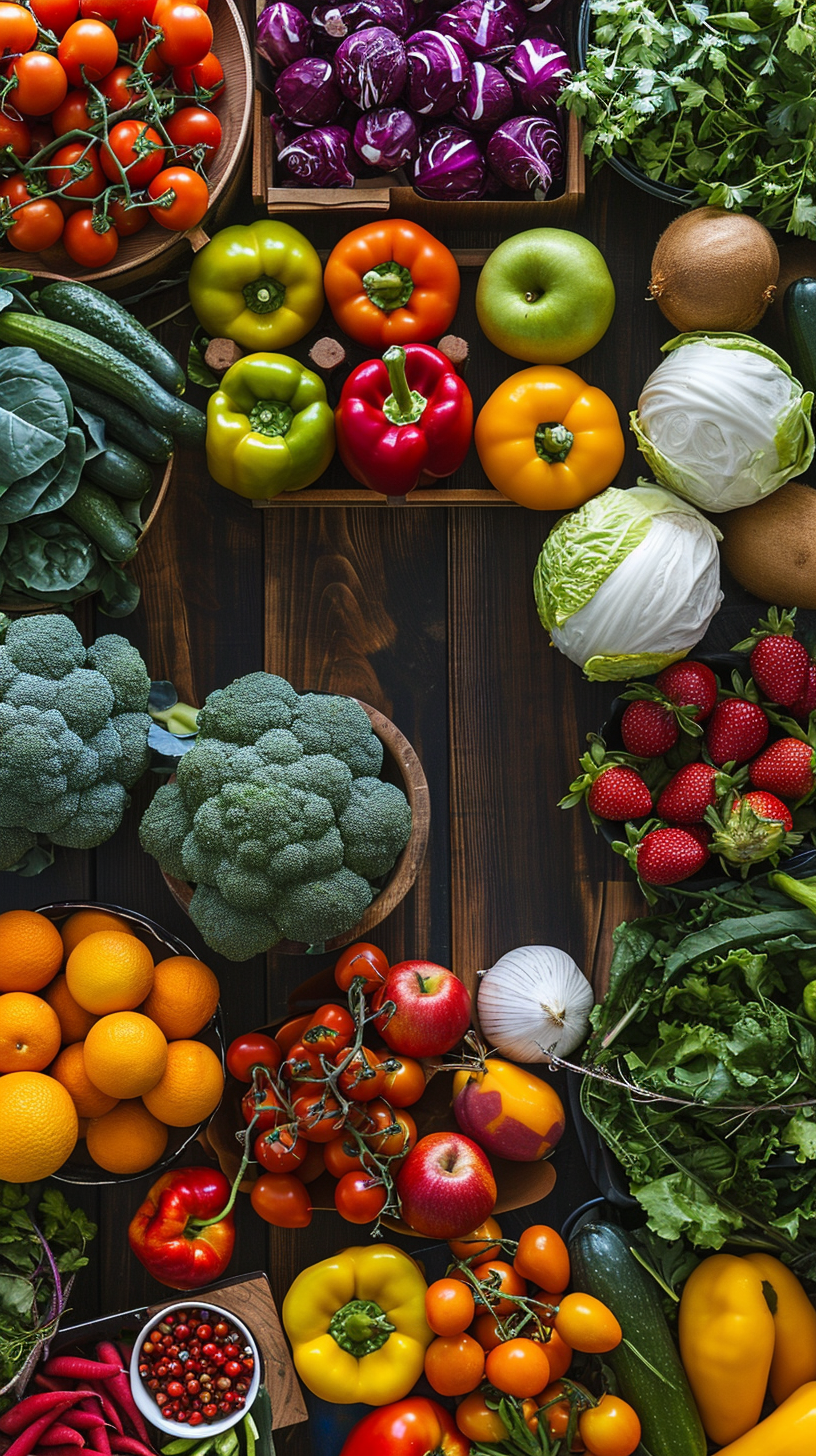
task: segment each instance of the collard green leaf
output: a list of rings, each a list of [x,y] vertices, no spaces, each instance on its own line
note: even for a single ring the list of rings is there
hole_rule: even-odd
[[[30,514],[36,516],[55,511],[73,496],[77,488],[86,458],[85,438],[81,430],[72,426],[68,432],[65,444],[65,451],[60,472],[51,484],[44,492]]]
[[[90,460],[104,452],[107,443],[106,438],[105,422],[98,416],[83,406],[74,405],[76,422],[82,429],[85,437],[86,449],[86,460]]]
[[[97,587],[101,594],[100,609],[104,614],[113,618],[121,618],[133,612],[138,605],[141,593],[138,583],[119,566],[109,565],[101,577]]]
[[[13,590],[18,589],[50,594],[72,592],[85,585],[98,562],[97,549],[77,526],[60,518],[45,518],[41,521],[17,524],[11,528],[3,560],[8,586]]]

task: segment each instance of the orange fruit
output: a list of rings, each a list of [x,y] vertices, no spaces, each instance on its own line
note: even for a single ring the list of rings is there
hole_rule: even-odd
[[[140,1009],[157,1023],[169,1040],[191,1038],[206,1026],[216,1009],[220,994],[219,983],[213,971],[202,962],[192,957],[179,955],[156,963],[152,989]]]
[[[86,1148],[94,1162],[109,1172],[123,1174],[137,1173],[149,1168],[162,1157],[168,1143],[168,1129],[146,1109],[140,1099],[119,1101],[112,1111],[91,1120],[86,1133]]]
[[[193,1040],[177,1040],[168,1045],[167,1062],[162,1078],[149,1090],[142,1094],[147,1109],[163,1122],[175,1127],[189,1127],[205,1119],[216,1109],[223,1091],[224,1079],[222,1067],[217,1055],[204,1043]]]
[[[76,1042],[65,1047],[59,1054],[50,1070],[51,1074],[67,1089],[72,1098],[79,1118],[85,1119],[101,1117],[117,1105],[117,1099],[100,1090],[90,1080],[85,1069],[83,1048],[82,1043]]]
[[[120,1011],[101,1017],[90,1030],[83,1045],[85,1070],[92,1083],[101,1090],[116,1098],[133,1099],[155,1087],[165,1070],[168,1052],[167,1042],[162,1032],[148,1017],[134,1011]]]
[[[99,931],[114,931],[130,935],[134,934],[126,921],[111,912],[99,909],[77,910],[63,922],[60,931],[66,960],[79,942],[90,934]]]
[[[53,923],[40,913],[28,910],[13,910],[0,914],[0,992],[21,990],[35,992],[43,988],[55,976],[61,965],[63,948],[60,935]]]
[[[41,1072],[24,1071],[10,1073],[0,1078],[0,1180],[26,1183],[45,1178],[56,1172],[71,1154],[77,1141],[78,1129],[77,1113],[69,1093],[59,1082]]]
[[[91,933],[81,940],[69,956],[66,967],[67,985],[74,999],[87,1011],[104,1016],[113,1012],[132,1010],[141,1004],[150,991],[153,981],[153,958],[144,943],[129,933],[102,930]]]
[[[69,1044],[83,1041],[91,1027],[98,1018],[79,1005],[71,995],[64,972],[60,972],[46,989],[43,998],[56,1013],[60,1024],[62,1044]]]
[[[19,1071],[43,1071],[58,1053],[61,1040],[60,1025],[56,1013],[44,999],[27,992],[11,992],[0,995],[0,1073]]]

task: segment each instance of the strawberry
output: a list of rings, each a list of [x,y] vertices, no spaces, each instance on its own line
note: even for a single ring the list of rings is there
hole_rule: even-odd
[[[645,758],[657,758],[668,752],[678,740],[679,730],[675,716],[669,709],[654,701],[647,699],[637,699],[628,704],[621,721],[621,733],[626,750],[635,756]]]
[[[744,699],[735,698],[722,700],[714,710],[706,729],[705,739],[709,754],[714,764],[719,767],[731,761],[738,765],[748,762],[762,749],[768,736],[769,726],[767,717],[758,705]]]
[[[670,885],[688,878],[703,866],[710,856],[708,848],[699,842],[696,836],[681,828],[669,827],[652,830],[637,845],[635,852],[635,865],[639,876],[647,885]]]
[[[816,707],[816,663],[810,662],[808,669],[808,675],[805,689],[801,697],[789,706],[792,716],[800,720],[807,720],[812,712]]]
[[[594,779],[587,796],[587,804],[590,812],[599,818],[618,821],[640,818],[650,813],[652,808],[652,799],[650,791],[641,776],[633,768],[611,763]]]
[[[748,865],[769,858],[775,861],[780,849],[800,842],[802,835],[791,833],[793,822],[789,810],[776,796],[755,789],[741,797],[735,796],[727,800],[721,816],[713,809],[708,811],[707,817],[714,830],[711,840],[711,850],[725,862],[742,866],[744,874]]]
[[[742,800],[749,805],[758,818],[781,823],[786,832],[790,832],[793,828],[793,820],[789,809],[781,800],[772,793],[753,789],[742,796]],[[735,801],[735,809],[739,802]]]
[[[807,685],[810,661],[807,651],[802,643],[787,635],[772,635],[763,638],[752,651],[749,661],[752,676],[764,697],[776,704],[789,707],[803,695]]]
[[[772,744],[751,763],[749,770],[750,780],[756,789],[769,791],[773,795],[779,795],[790,799],[799,800],[810,794],[816,786],[816,759],[811,745],[794,737],[786,737]]]
[[[714,766],[704,762],[694,762],[684,766],[675,773],[658,798],[655,811],[661,818],[676,824],[688,825],[701,823],[705,816],[706,809],[716,803],[717,795],[716,782],[719,770]]]
[[[691,660],[685,660],[666,667],[655,679],[655,687],[671,702],[679,707],[694,707],[698,710],[690,715],[694,721],[701,722],[708,718],[716,705],[718,689],[717,679],[713,671],[705,664]]]

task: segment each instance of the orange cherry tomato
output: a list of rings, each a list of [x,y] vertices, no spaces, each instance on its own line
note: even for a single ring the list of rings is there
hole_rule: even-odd
[[[536,1313],[541,1324],[547,1327],[551,1327],[555,1316],[554,1312],[560,1305],[562,1293],[537,1287],[530,1296],[531,1301],[536,1304]]]
[[[323,1147],[323,1151],[325,1166],[328,1172],[334,1177],[340,1179],[347,1173],[360,1173],[364,1171],[364,1166],[357,1150],[356,1144],[350,1134],[342,1133],[328,1141]]]
[[[70,85],[78,87],[101,80],[116,66],[118,59],[118,43],[115,32],[101,20],[89,18],[77,20],[69,26],[59,43],[57,57],[68,79]]]
[[[545,1421],[549,1434],[553,1440],[563,1440],[567,1433],[573,1404],[570,1400],[568,1389],[560,1379],[549,1384],[538,1396],[538,1418]],[[576,1452],[584,1449],[584,1444],[576,1428],[576,1438],[571,1449]],[[528,1423],[535,1434],[537,1421]],[[577,1390],[584,1391],[585,1387],[576,1384]]]
[[[297,1171],[305,1160],[308,1144],[298,1135],[296,1130],[284,1125],[262,1134],[254,1142],[254,1158],[267,1171],[275,1173],[285,1173]]]
[[[556,1331],[572,1349],[590,1353],[603,1353],[618,1347],[622,1338],[621,1327],[614,1314],[600,1301],[589,1295],[581,1293],[571,1293],[562,1298],[558,1313],[553,1322]]]
[[[144,21],[150,20],[154,7],[154,0],[80,0],[80,12],[83,18],[90,17],[97,18],[115,26],[116,37],[120,44],[135,40],[141,33]]]
[[[497,1411],[488,1407],[481,1392],[475,1390],[463,1399],[456,1411],[456,1422],[459,1429],[469,1440],[480,1443],[488,1442],[497,1443],[506,1439],[509,1434],[508,1430]]]
[[[264,1173],[253,1185],[250,1196],[253,1209],[266,1221],[275,1226],[285,1228],[300,1228],[309,1226],[312,1216],[312,1206],[309,1194],[302,1181],[293,1174]]]
[[[105,188],[106,180],[99,161],[99,150],[97,146],[90,146],[85,142],[73,142],[59,148],[51,155],[46,173],[49,189],[63,189],[62,194],[66,198],[89,200],[96,198]]]
[[[72,260],[87,268],[108,266],[116,256],[119,244],[119,237],[113,225],[101,228],[91,208],[84,208],[71,214],[66,220],[61,238],[63,247]]]
[[[477,1280],[485,1286],[481,1296],[485,1304],[492,1313],[501,1317],[514,1311],[519,1307],[508,1296],[522,1296],[526,1294],[526,1283],[510,1264],[502,1260],[491,1259],[474,1266],[473,1273]]]
[[[545,1346],[539,1342],[523,1337],[507,1340],[486,1354],[485,1373],[488,1380],[496,1389],[519,1398],[534,1396],[546,1386],[549,1380],[550,1372]]]
[[[3,1],[0,5],[0,56],[20,54],[32,50],[36,45],[38,33],[37,21],[32,13],[20,4]]]
[[[534,1225],[523,1232],[518,1242],[518,1248],[513,1261],[514,1267],[525,1279],[559,1293],[566,1289],[570,1279],[570,1263],[567,1247],[560,1235],[553,1229],[543,1225]]]
[[[602,1396],[597,1406],[583,1412],[579,1419],[579,1430],[589,1452],[594,1456],[631,1456],[641,1440],[641,1424],[636,1412],[629,1404],[618,1397],[607,1394]]]
[[[302,1033],[309,1024],[311,1017],[311,1012],[289,1020],[275,1030],[274,1037],[285,1057],[293,1045],[302,1039]]]
[[[495,1217],[490,1217],[471,1233],[458,1239],[448,1241],[448,1247],[459,1260],[480,1262],[489,1259],[502,1257],[501,1238],[501,1228]]]
[[[382,986],[387,976],[389,968],[388,957],[377,947],[369,943],[361,942],[347,947],[341,954],[334,969],[335,982],[341,990],[348,992],[354,979],[360,976],[364,981],[364,993],[369,994]]]
[[[282,1082],[289,1085],[292,1095],[302,1093],[306,1083],[320,1084],[325,1080],[319,1050],[308,1047],[301,1041],[294,1044],[289,1050],[280,1068],[280,1077]]]
[[[381,1212],[387,1201],[387,1192],[381,1180],[368,1173],[351,1171],[344,1174],[337,1183],[334,1192],[335,1205],[338,1212],[345,1220],[357,1224],[366,1224],[374,1221]]]
[[[224,91],[225,85],[224,73],[220,62],[213,52],[209,52],[203,59],[192,66],[186,65],[178,66],[173,69],[173,82],[180,95],[188,96],[196,100],[212,102],[219,100]]]
[[[94,123],[88,109],[90,94],[87,88],[82,87],[68,92],[64,100],[53,112],[51,120],[55,136],[60,136],[74,129],[87,131]]]
[[[319,1008],[313,1015],[302,1037],[304,1045],[325,1055],[348,1046],[353,1038],[355,1029],[354,1019],[347,1008],[329,1003]]]
[[[485,1370],[485,1355],[480,1345],[469,1335],[463,1333],[458,1335],[437,1338],[428,1346],[425,1356],[425,1375],[433,1389],[439,1394],[447,1396],[464,1395],[474,1390],[481,1380]]]
[[[335,1066],[340,1066],[347,1062],[340,1074],[338,1084],[344,1097],[355,1102],[367,1102],[382,1096],[385,1087],[386,1075],[380,1053],[363,1046],[349,1059],[349,1047],[344,1047],[333,1058]]]
[[[209,169],[222,141],[222,126],[216,115],[204,107],[188,106],[177,111],[167,120],[166,129],[171,141],[178,150],[177,160],[188,163],[195,160],[196,153],[202,157],[204,168]]]
[[[47,53],[35,50],[26,53],[14,60],[9,69],[9,76],[16,78],[16,85],[10,93],[10,101],[27,116],[46,116],[59,107],[65,98],[68,90],[68,79],[65,71],[57,58]]]
[[[450,1336],[465,1332],[473,1320],[475,1313],[475,1305],[472,1291],[460,1281],[452,1279],[440,1279],[431,1284],[426,1291],[425,1304],[427,1322],[434,1333],[441,1336]]]
[[[152,219],[170,231],[186,231],[200,223],[209,208],[209,191],[207,183],[199,174],[184,166],[171,166],[159,173],[148,185],[148,194],[157,203],[149,209]]]
[[[386,1072],[383,1095],[392,1106],[400,1108],[412,1106],[420,1100],[426,1088],[426,1079],[424,1070],[420,1062],[406,1056],[389,1053],[387,1061],[392,1064],[392,1070]]]
[[[460,292],[459,270],[451,251],[420,226],[408,221],[387,218],[361,226],[346,234],[333,250],[327,262],[324,277],[325,297],[338,325],[352,338],[380,354],[391,344],[426,342],[446,332],[455,314]],[[407,305],[386,311],[372,298],[368,283],[373,270],[393,261],[409,272],[415,286]]]
[[[402,1109],[393,1109],[380,1098],[354,1109],[355,1125],[374,1151],[380,1156],[391,1157],[407,1153],[415,1144],[417,1137],[417,1127],[410,1113]]]
[[[344,1116],[340,1105],[335,1097],[325,1089],[295,1096],[293,1103],[293,1113],[301,1136],[308,1142],[325,1143],[335,1138],[343,1126]]]
[[[563,1339],[556,1330],[552,1328],[549,1339],[544,1343],[550,1366],[551,1380],[561,1379],[568,1371],[572,1362],[573,1350]]]
[[[483,1312],[476,1317],[469,1331],[486,1352],[493,1349],[501,1343],[504,1338],[498,1327],[497,1317],[490,1312]]]

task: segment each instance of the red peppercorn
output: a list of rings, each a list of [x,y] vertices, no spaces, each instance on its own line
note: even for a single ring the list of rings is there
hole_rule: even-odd
[[[186,1388],[188,1395],[193,1396],[197,1395],[200,1390],[200,1383],[194,1379],[188,1379],[186,1383]]]
[[[202,1408],[202,1414],[206,1419],[211,1420],[215,1418],[218,1413],[218,1409],[217,1405],[213,1403],[210,1403]]]
[[[188,1424],[192,1426],[197,1426],[201,1424],[204,1418],[200,1410],[194,1410],[190,1413]]]
[[[224,1367],[224,1374],[230,1378],[234,1379],[241,1375],[243,1368],[241,1364],[234,1360],[228,1360]]]
[[[175,1335],[177,1342],[184,1343],[189,1339],[190,1333],[190,1329],[187,1324],[181,1323],[176,1326]]]
[[[229,1326],[223,1321],[219,1321],[214,1327],[214,1334],[219,1337],[222,1338],[228,1335],[229,1331]]]
[[[203,1323],[198,1326],[196,1333],[199,1339],[203,1341],[212,1339],[213,1330],[211,1325]]]

